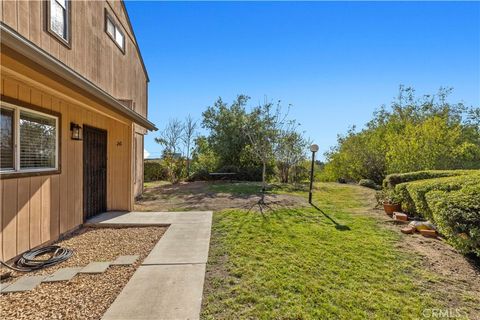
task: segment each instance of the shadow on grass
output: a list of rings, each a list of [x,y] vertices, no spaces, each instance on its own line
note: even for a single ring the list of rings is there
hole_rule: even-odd
[[[316,204],[311,203],[312,207],[319,211],[328,219],[333,223],[334,223],[336,229],[340,231],[347,231],[352,230],[348,226],[340,224],[337,222],[327,214],[321,209],[315,205]]]

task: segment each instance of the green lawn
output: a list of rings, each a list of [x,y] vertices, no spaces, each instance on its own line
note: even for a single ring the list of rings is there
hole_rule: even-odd
[[[422,318],[422,310],[434,306],[434,299],[421,288],[429,281],[438,281],[435,277],[419,267],[419,260],[394,247],[400,236],[393,232],[380,227],[374,218],[358,213],[367,205],[365,198],[365,189],[353,186],[333,184],[318,184],[314,195],[315,202],[328,216],[313,208],[292,210],[268,211],[264,214],[234,210],[215,212],[202,312],[202,318],[207,319],[380,319],[407,319]],[[250,192],[255,184],[238,185],[234,184],[212,188],[232,188],[241,193]]]

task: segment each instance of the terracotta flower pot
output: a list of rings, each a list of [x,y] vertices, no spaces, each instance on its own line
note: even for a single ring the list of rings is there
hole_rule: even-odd
[[[392,216],[394,212],[401,212],[401,205],[399,204],[383,203],[385,213],[391,216]]]

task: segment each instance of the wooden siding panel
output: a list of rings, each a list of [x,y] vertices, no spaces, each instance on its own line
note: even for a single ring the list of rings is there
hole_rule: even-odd
[[[30,19],[24,19],[20,17],[29,17],[30,13],[29,10],[30,6],[29,5],[29,1],[24,0],[20,0],[17,4],[18,8],[17,7],[18,13],[18,31],[19,33],[24,35],[28,40],[29,36],[29,27]]]
[[[24,85],[19,85],[18,90],[18,99],[25,102],[30,103],[31,101],[31,89],[28,87]]]
[[[17,180],[2,180],[3,187],[2,200],[3,213],[2,217],[3,235],[3,255],[7,260],[17,254],[17,247],[16,243],[17,237]]]
[[[59,235],[60,214],[59,209],[60,185],[60,179],[59,175],[52,175],[51,178],[50,200],[50,229],[48,230],[49,234],[49,239],[56,239]]]
[[[40,47],[45,51],[50,53],[50,45],[51,39],[49,38],[53,37],[46,31],[46,27],[48,22],[46,18],[47,16],[46,9],[47,11],[47,5],[45,1],[39,1],[40,3],[41,14],[40,19],[40,27],[42,31],[41,33],[40,42]]]
[[[47,176],[42,179],[41,192],[41,243],[44,243],[50,240],[51,214],[51,176]]]
[[[61,175],[57,175],[51,176],[51,182],[50,203],[51,209],[50,213],[51,217],[50,230],[50,238],[55,239],[59,236],[60,232],[60,205],[61,189],[62,191],[62,196],[64,193],[60,186],[60,179]],[[60,113],[60,101],[57,97],[52,97],[52,111]],[[69,128],[64,126],[63,123],[60,123],[60,135],[59,139],[63,145],[63,137],[64,131],[69,132]],[[62,169],[62,154],[63,150],[61,148],[59,157],[60,157],[59,161],[60,169]],[[62,119],[63,121],[63,114]]]
[[[17,212],[18,210],[17,219],[17,249],[18,253],[24,252],[31,248],[30,245],[30,185],[30,177],[18,179],[17,200]]]
[[[33,247],[40,245],[42,243],[41,238],[42,212],[42,185],[45,178],[41,176],[37,177],[32,177],[30,181],[30,246]]]
[[[41,42],[42,24],[43,21],[42,16],[42,1],[28,1],[30,7],[29,12],[30,16],[29,31],[29,40],[38,46],[41,46]]]
[[[7,96],[18,99],[18,82],[15,81],[10,79],[5,79],[4,84],[4,94]]]
[[[67,161],[68,149],[68,143],[70,136],[69,126],[70,122],[69,118],[70,116],[68,108],[66,103],[62,101],[63,102],[59,102],[59,106],[62,116],[62,138],[61,161],[61,173],[59,179],[61,193],[59,196],[60,215],[59,230],[60,234],[68,231],[69,227],[69,217],[70,215],[68,203],[68,195],[67,191],[69,187],[68,180],[68,171],[72,169],[69,166]]]
[[[17,30],[18,26],[17,22],[18,12],[17,14],[18,5],[17,1],[2,1],[3,5],[3,21],[12,28],[12,29]]]

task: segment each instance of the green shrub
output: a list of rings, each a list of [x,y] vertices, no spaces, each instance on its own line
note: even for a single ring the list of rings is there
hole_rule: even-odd
[[[446,236],[449,242],[463,253],[473,252],[480,257],[480,182],[474,185],[468,185],[459,190],[449,192],[441,191],[437,191],[429,192],[426,196],[426,200],[432,213],[432,217],[441,233]]]
[[[440,232],[447,237],[448,241],[463,253],[473,252],[480,257],[480,170],[470,170],[468,174],[400,183],[393,189],[396,195],[401,199],[402,209],[407,212],[413,214],[418,214],[430,220],[438,226]]]
[[[165,157],[160,160],[145,160],[144,165],[144,180],[148,182],[149,181],[153,181],[166,180],[172,183],[176,183],[182,179],[185,175],[185,159],[181,158]]]
[[[383,188],[393,188],[397,185],[402,183],[420,180],[453,176],[456,176],[470,173],[473,170],[428,170],[424,171],[420,171],[404,173],[399,173],[387,175],[383,182]]]
[[[167,180],[168,178],[168,171],[166,167],[161,163],[161,160],[145,160],[144,165],[144,179],[146,182],[151,181]]]
[[[431,211],[425,197],[427,193],[434,191],[443,191],[448,192],[462,189],[464,186],[473,185],[480,183],[480,170],[471,170],[469,174],[447,177],[414,181],[398,184],[394,189],[396,194],[401,200],[403,210],[409,213],[420,214],[426,218],[431,219],[432,217]]]
[[[380,186],[373,181],[374,180],[368,179],[361,179],[358,183],[358,185],[369,188],[377,190],[381,189],[381,186]]]

